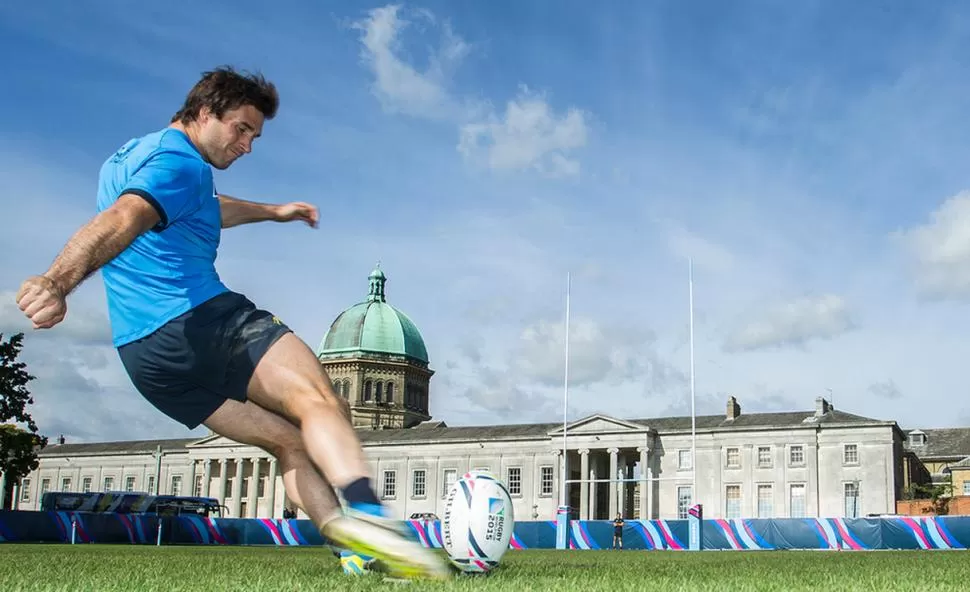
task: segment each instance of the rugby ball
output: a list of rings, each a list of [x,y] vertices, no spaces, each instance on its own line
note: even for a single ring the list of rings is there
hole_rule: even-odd
[[[512,501],[505,485],[492,474],[482,471],[472,471],[463,475],[449,490],[441,526],[442,542],[451,563],[460,571],[466,573],[485,573],[497,567],[502,557],[509,547],[514,525],[514,517]]]

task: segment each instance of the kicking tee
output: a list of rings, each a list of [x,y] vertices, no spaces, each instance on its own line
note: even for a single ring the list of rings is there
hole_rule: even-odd
[[[227,290],[214,268],[221,234],[221,212],[213,181],[211,168],[184,133],[174,128],[165,129],[130,140],[104,162],[100,171],[97,200],[97,212],[105,211],[124,193],[139,195],[158,211],[161,220],[154,228],[136,238],[131,245],[101,269],[106,293],[114,347],[119,347],[150,334],[170,320]]]

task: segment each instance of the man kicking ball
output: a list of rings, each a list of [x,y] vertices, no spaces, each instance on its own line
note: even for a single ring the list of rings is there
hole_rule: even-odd
[[[68,295],[93,272],[102,270],[114,345],[135,387],[158,410],[192,430],[203,423],[215,433],[263,449],[278,459],[288,497],[301,508],[334,546],[356,554],[395,577],[444,579],[449,573],[444,562],[431,551],[404,536],[386,514],[369,481],[364,455],[343,399],[335,394],[329,379],[309,347],[278,318],[222,284],[214,266],[222,228],[263,221],[302,221],[315,228],[320,216],[315,206],[300,202],[278,205],[258,204],[217,193],[211,167],[223,170],[252,149],[254,140],[261,135],[264,121],[275,117],[279,102],[275,86],[258,75],[243,75],[228,67],[205,72],[167,127],[127,142],[105,161],[100,171],[96,215],[74,234],[46,272],[23,281],[16,303],[37,329],[52,328],[66,317]],[[330,484],[338,488],[348,507],[342,511]]]

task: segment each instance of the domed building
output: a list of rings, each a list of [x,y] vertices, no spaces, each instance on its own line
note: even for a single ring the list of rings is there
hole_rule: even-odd
[[[335,391],[349,401],[355,427],[378,429],[411,427],[429,419],[429,380],[434,373],[429,367],[429,359],[425,343],[418,329],[408,316],[386,301],[386,276],[377,266],[369,276],[369,291],[366,299],[346,309],[337,316],[319,345],[317,356],[333,383]]]
[[[685,519],[694,500],[704,503],[708,518],[850,516],[896,512],[896,501],[913,478],[909,466],[921,466],[917,456],[903,456],[904,434],[894,421],[873,419],[835,410],[825,398],[816,398],[814,409],[744,414],[736,397],[730,396],[724,413],[691,417],[622,418],[596,414],[563,422],[526,423],[455,426],[429,416],[429,383],[433,373],[424,339],[409,317],[386,301],[386,275],[377,267],[370,275],[367,297],[337,315],[316,350],[318,360],[330,377],[338,394],[347,399],[377,495],[397,519],[430,514],[444,515],[448,493],[461,474],[471,470],[489,471],[500,477],[509,489],[516,521],[553,520],[563,499],[580,519],[609,520],[617,516],[644,519]],[[264,450],[213,433],[188,438],[68,443],[62,438],[39,452],[39,466],[10,489],[14,509],[39,510],[45,492],[143,491],[147,493],[215,497],[225,508],[225,517],[273,518],[295,505],[286,493],[279,463]],[[933,433],[936,444],[919,446],[937,456],[954,438]],[[605,385],[589,397],[610,397]],[[946,450],[967,457],[962,447]],[[696,446],[690,434],[696,418]],[[0,493],[7,478],[0,472]]]

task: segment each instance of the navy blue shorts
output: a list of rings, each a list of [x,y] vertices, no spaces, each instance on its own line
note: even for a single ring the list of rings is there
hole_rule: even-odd
[[[123,364],[137,390],[154,406],[169,417],[193,430],[201,424],[228,399],[246,402],[249,382],[261,358],[278,339],[291,330],[270,312],[259,309],[243,295],[231,291],[220,294],[170,321],[148,336],[122,346],[118,350]]]

